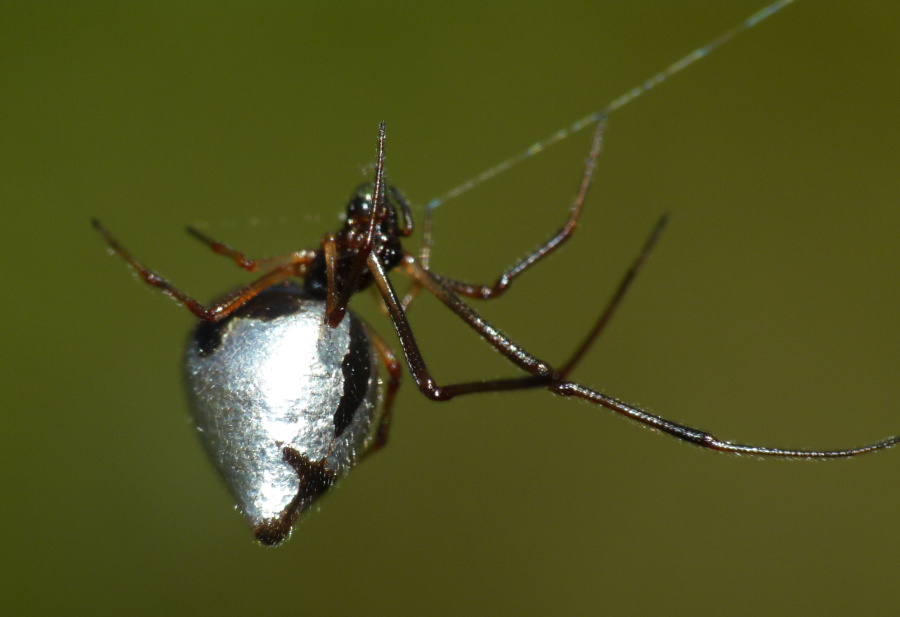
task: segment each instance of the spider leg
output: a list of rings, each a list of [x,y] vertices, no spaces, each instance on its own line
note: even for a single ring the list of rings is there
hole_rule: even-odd
[[[442,276],[445,283],[455,292],[464,296],[484,300],[499,297],[507,290],[515,278],[557,249],[569,239],[574,232],[588,190],[591,184],[597,160],[602,149],[603,135],[606,123],[604,115],[598,119],[589,156],[586,162],[580,186],[570,210],[569,217],[565,225],[539,248],[526,255],[504,271],[492,285],[473,284]],[[433,208],[428,208],[425,213],[423,224],[424,229],[422,245],[419,252],[418,261],[425,269],[429,269],[430,256],[433,245]],[[404,310],[408,310],[420,292],[422,286],[414,281],[401,303]]]
[[[326,319],[329,319],[337,306],[340,299],[336,279],[337,251],[336,238],[334,234],[327,234],[322,241],[322,246],[326,268]],[[338,324],[343,317],[345,310],[341,310]]]
[[[271,268],[291,263],[296,263],[296,259],[299,253],[294,253],[257,259],[249,258],[242,252],[222,242],[216,240],[189,225],[186,229],[188,234],[206,245],[214,252],[233,260],[237,266],[249,272],[255,272],[262,268]]]
[[[93,226],[101,234],[113,253],[125,261],[145,283],[157,288],[184,306],[197,317],[206,321],[219,321],[228,315],[268,287],[295,276],[302,276],[313,257],[313,252],[303,252],[294,254],[294,261],[274,268],[246,286],[234,292],[214,305],[206,307],[174,286],[161,276],[148,269],[130,255],[119,243],[96,219],[92,219]]]
[[[413,234],[412,209],[409,203],[403,194],[399,190],[392,186],[386,186],[395,202],[399,205],[402,217],[402,225],[398,230],[399,236],[407,237]]]
[[[573,370],[606,327],[617,309],[638,273],[646,262],[668,221],[668,214],[664,214],[657,222],[646,241],[642,249],[620,281],[618,286],[595,324],[569,359],[558,372],[563,379]]]
[[[411,372],[420,390],[427,396],[435,400],[447,400],[455,396],[480,392],[545,387],[553,393],[563,396],[573,396],[606,408],[616,413],[687,442],[715,451],[785,458],[837,458],[857,456],[900,444],[900,436],[892,436],[875,443],[858,447],[829,450],[788,449],[739,444],[719,439],[711,433],[677,423],[565,379],[560,373],[516,344],[469,307],[435,276],[409,258],[403,263],[404,271],[421,284],[459,316],[483,338],[512,362],[530,374],[528,377],[438,386],[431,377],[402,309],[391,286],[377,260],[369,259],[369,265],[389,309]]]
[[[552,392],[564,396],[574,396],[609,409],[616,413],[683,440],[707,449],[723,452],[785,458],[819,459],[852,457],[892,447],[900,443],[900,436],[891,436],[875,443],[857,447],[833,450],[782,449],[763,446],[747,445],[721,440],[710,433],[691,427],[679,424],[573,382],[565,382],[552,383],[549,388]]]
[[[592,181],[598,158],[602,150],[603,136],[606,124],[605,117],[601,117],[597,124],[588,158],[586,162],[580,185],[569,211],[569,216],[565,224],[549,239],[540,247],[529,253],[504,271],[492,285],[472,284],[448,278],[443,279],[448,287],[456,293],[466,297],[485,300],[499,297],[508,289],[514,279],[561,247],[574,233],[587,193]],[[430,239],[428,246],[430,251]]]
[[[401,382],[402,370],[401,365],[393,351],[377,333],[372,328],[367,326],[366,329],[380,359],[388,373],[388,382],[384,398],[382,414],[377,429],[375,440],[366,455],[372,454],[385,446],[388,439],[391,423],[391,415],[395,397]]]
[[[405,312],[409,311],[412,305],[418,297],[421,291],[421,285],[413,282],[408,289],[400,303],[402,308]]]
[[[427,208],[424,214],[422,244],[419,250],[418,261],[426,270],[430,268],[430,256],[433,243],[433,220],[434,208]],[[413,303],[416,299],[421,291],[422,286],[418,282],[413,281],[406,293],[401,303],[403,310],[408,311]]]
[[[340,324],[345,314],[350,297],[356,290],[360,276],[375,246],[375,237],[378,219],[378,210],[385,207],[384,153],[385,143],[385,122],[379,124],[379,133],[376,168],[373,196],[373,210],[363,243],[357,248],[354,262],[349,274],[346,286],[340,290],[335,289],[333,273],[329,273],[328,290],[328,303],[326,307],[326,323],[333,328]],[[404,208],[405,224],[408,228],[410,222],[409,211]]]

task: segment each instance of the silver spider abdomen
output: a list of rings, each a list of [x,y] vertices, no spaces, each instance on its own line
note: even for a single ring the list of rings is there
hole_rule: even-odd
[[[378,432],[381,409],[377,359],[364,325],[352,312],[334,329],[324,324],[325,302],[307,297],[298,287],[283,285],[267,289],[220,322],[200,322],[190,339],[185,356],[186,383],[193,416],[207,451],[226,482],[257,538],[265,544],[278,544],[287,538],[295,519],[342,476],[370,449]]]

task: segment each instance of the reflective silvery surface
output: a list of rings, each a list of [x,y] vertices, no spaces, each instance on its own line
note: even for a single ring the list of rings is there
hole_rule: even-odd
[[[193,416],[206,449],[236,499],[237,504],[261,541],[275,544],[285,539],[295,518],[353,466],[372,444],[379,419],[379,384],[377,359],[361,321],[352,314],[333,330],[324,324],[324,302],[307,298],[296,288],[284,286],[269,289],[227,318],[215,324],[200,323],[191,338],[185,356],[186,383]]]

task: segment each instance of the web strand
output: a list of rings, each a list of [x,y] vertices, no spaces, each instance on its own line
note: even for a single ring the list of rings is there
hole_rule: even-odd
[[[562,129],[450,190],[429,202],[425,208],[428,214],[443,203],[455,198],[480,184],[497,176],[525,160],[538,154],[547,148],[596,123],[601,119],[618,110],[703,58],[738,35],[762,22],[793,2],[793,0],[779,0],[756,12],[738,25],[727,31],[705,45],[694,50],[632,89],[613,100],[607,106],[576,121],[568,127]]]

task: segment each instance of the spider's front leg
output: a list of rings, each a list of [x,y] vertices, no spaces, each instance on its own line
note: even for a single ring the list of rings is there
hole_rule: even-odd
[[[598,158],[601,153],[606,122],[605,116],[601,116],[598,121],[579,188],[570,208],[567,221],[555,234],[536,249],[530,252],[503,271],[492,285],[470,283],[447,277],[440,278],[453,292],[466,297],[485,300],[496,298],[506,292],[516,278],[558,249],[569,240],[574,232],[592,181]],[[423,242],[419,252],[419,263],[428,271],[432,246],[433,209],[428,209],[425,214]],[[402,301],[402,307],[406,310],[412,305],[421,288],[420,284],[414,282]]]
[[[606,125],[605,117],[601,117],[595,130],[589,155],[587,159],[578,191],[572,203],[566,223],[541,246],[527,254],[505,270],[492,285],[474,284],[443,277],[445,284],[456,293],[466,297],[485,300],[499,297],[508,289],[516,278],[558,249],[570,239],[575,230],[589,189],[591,185],[598,158],[602,150],[604,132]]]

